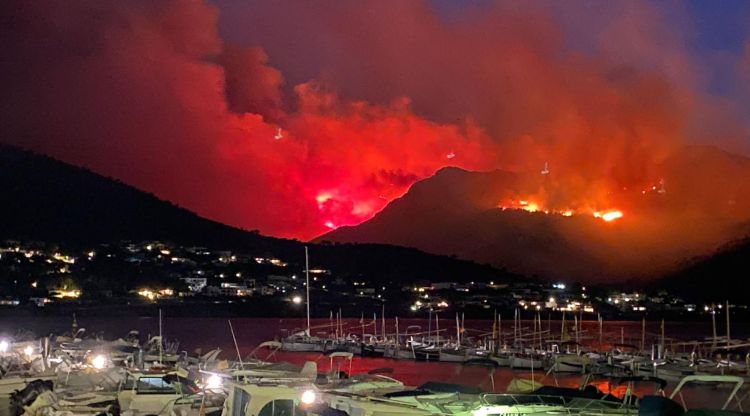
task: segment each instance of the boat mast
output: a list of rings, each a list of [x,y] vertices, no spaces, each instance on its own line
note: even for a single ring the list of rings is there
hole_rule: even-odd
[[[385,310],[385,306],[384,301],[382,305],[381,320],[382,325],[381,330],[382,328],[381,332],[384,340],[385,342],[386,336],[386,327]]]
[[[491,351],[494,353],[496,350],[497,342],[498,342],[496,337],[497,325],[497,311],[495,308],[493,311],[493,316],[492,337],[492,346]]]
[[[712,332],[713,338],[712,345],[715,349],[717,342],[717,338],[716,317],[716,305],[712,305],[711,315],[712,319]]]
[[[457,335],[456,341],[458,346],[460,346],[461,340],[460,328],[459,317],[458,312],[456,312],[456,337]]]
[[[499,345],[503,343],[502,338],[502,317],[500,313],[498,313],[498,339]]]
[[[309,247],[305,246],[305,261],[306,283],[306,301],[307,335],[311,337],[310,314],[310,291],[309,268],[309,263],[308,248]]]
[[[163,353],[162,322],[162,311],[160,307],[159,309],[159,363],[161,364],[163,361]]]
[[[730,334],[730,305],[727,299],[726,304],[726,326],[727,342],[727,346],[731,345],[730,344],[731,339]]]
[[[432,309],[431,304],[428,310],[428,330],[427,335],[428,343],[431,336],[432,326]]]
[[[440,350],[440,334],[439,319],[439,315],[436,311],[435,315],[436,329],[436,342],[438,346],[438,350]]]
[[[661,326],[661,353],[659,354],[659,358],[663,358],[663,354],[665,353],[666,349],[665,327],[665,321],[662,317]]]
[[[465,331],[465,314],[466,313],[462,312],[461,317],[461,331],[460,331],[462,335],[461,337],[463,342],[463,340]]]
[[[240,368],[244,369],[244,365],[242,361],[242,357],[239,348],[233,328],[232,324],[230,319],[228,319],[228,322],[236,351],[238,359],[239,365],[240,363]]]
[[[561,342],[565,340],[565,313],[564,310],[562,314],[561,325],[560,336]]]
[[[398,315],[397,317],[396,315],[395,320],[396,339],[395,345],[398,346],[400,345],[399,328],[398,319]]]

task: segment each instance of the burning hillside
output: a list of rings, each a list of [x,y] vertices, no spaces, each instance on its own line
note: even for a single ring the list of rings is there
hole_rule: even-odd
[[[577,195],[564,187],[570,182],[558,177],[540,177],[537,172],[515,173],[499,171],[487,173],[466,172],[454,169],[441,171],[433,177],[417,184],[402,198],[392,203],[372,219],[356,227],[344,227],[323,236],[322,240],[349,242],[377,242],[411,246],[441,254],[454,254],[481,262],[486,262],[525,274],[575,280],[647,278],[670,270],[693,256],[710,252],[727,241],[743,236],[747,231],[749,194],[750,172],[750,161],[711,148],[685,148],[656,167],[664,176],[663,180],[645,180],[638,185],[613,187],[598,193],[592,189]],[[742,179],[730,183],[698,179],[697,175],[682,177],[675,173],[689,159],[699,171],[708,168]]]

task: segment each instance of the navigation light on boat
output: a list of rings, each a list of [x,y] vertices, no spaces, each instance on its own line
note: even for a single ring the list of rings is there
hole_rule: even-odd
[[[97,369],[101,369],[105,368],[107,361],[106,357],[103,355],[99,354],[94,357],[91,361],[93,367]]]
[[[310,389],[304,391],[301,395],[300,400],[302,404],[307,405],[311,405],[315,403],[317,399],[317,395],[315,391]]]
[[[223,380],[222,379],[219,375],[213,374],[208,377],[208,378],[206,382],[206,388],[209,389],[219,389],[221,388],[223,384]]]
[[[9,344],[7,340],[3,340],[1,341],[0,342],[0,351],[1,353],[5,353],[7,352],[9,348]]]

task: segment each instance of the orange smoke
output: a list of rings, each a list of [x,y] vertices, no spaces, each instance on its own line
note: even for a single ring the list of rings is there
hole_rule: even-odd
[[[581,7],[565,5],[565,10],[598,27],[588,38],[594,44],[584,52],[569,47],[555,6],[494,4],[483,10],[471,10],[455,21],[442,20],[427,2],[306,3],[238,2],[221,19],[242,22],[221,32],[233,33],[233,44],[223,40],[218,31],[219,11],[207,2],[172,0],[109,2],[82,0],[61,7],[56,2],[9,0],[0,7],[13,23],[0,29],[0,43],[11,60],[3,60],[3,120],[0,135],[5,142],[30,148],[124,181],[214,219],[272,235],[308,239],[337,227],[362,223],[414,185],[447,165],[473,170],[507,169],[516,172],[539,172],[548,161],[550,175],[529,175],[508,195],[485,195],[480,188],[471,191],[488,199],[529,198],[524,210],[572,216],[616,209],[631,214],[634,200],[622,190],[638,193],[664,176],[678,189],[684,169],[662,169],[662,163],[683,146],[693,120],[714,117],[703,110],[715,101],[697,86],[693,60],[649,3],[612,4],[605,25]],[[734,119],[722,113],[702,125],[722,125],[721,141],[734,139]],[[728,212],[746,214],[739,188]]]

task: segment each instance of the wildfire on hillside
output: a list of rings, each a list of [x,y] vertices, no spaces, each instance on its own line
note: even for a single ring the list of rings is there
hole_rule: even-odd
[[[623,211],[616,209],[596,210],[588,208],[569,208],[555,209],[547,207],[544,203],[526,199],[520,199],[516,200],[512,199],[498,203],[498,208],[502,210],[520,210],[533,213],[542,213],[548,215],[558,215],[566,217],[571,217],[575,215],[587,215],[608,222],[618,220],[624,217]]]

